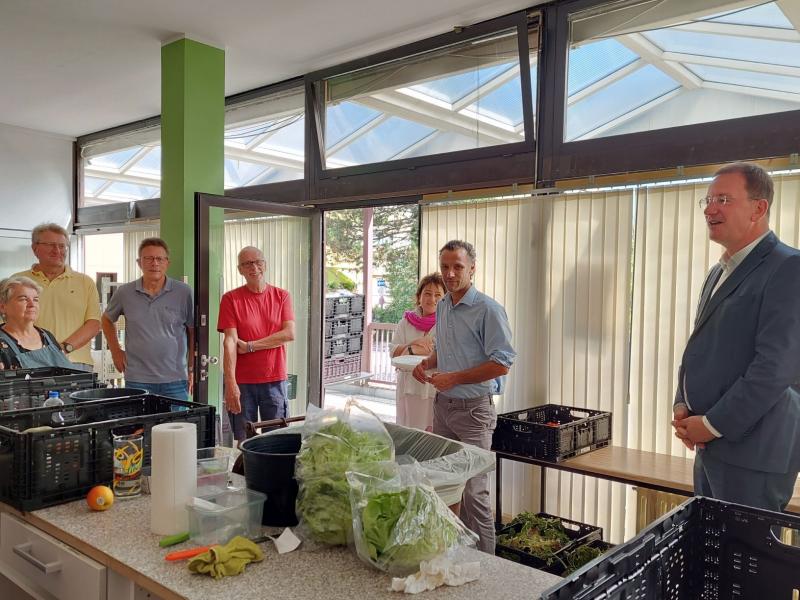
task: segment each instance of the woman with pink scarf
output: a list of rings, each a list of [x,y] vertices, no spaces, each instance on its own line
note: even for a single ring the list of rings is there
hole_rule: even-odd
[[[436,306],[446,293],[441,275],[437,272],[426,276],[421,279],[416,292],[416,308],[412,311],[407,311],[399,323],[393,338],[391,348],[391,356],[412,355],[427,356],[432,352],[435,332]],[[397,415],[396,420],[397,424],[429,431],[432,429],[433,415],[433,401],[436,390],[429,384],[423,384],[415,380],[410,371],[398,370],[396,400]]]

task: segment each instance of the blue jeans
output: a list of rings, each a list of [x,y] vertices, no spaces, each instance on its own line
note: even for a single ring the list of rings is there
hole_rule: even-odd
[[[288,381],[282,381],[254,384],[239,384],[241,411],[238,415],[227,411],[235,439],[239,441],[246,439],[245,423],[269,420],[288,417]]]
[[[188,400],[188,380],[182,380],[164,383],[147,383],[130,381],[126,380],[126,387],[137,388],[145,390],[153,394],[180,400]],[[175,412],[188,409],[182,406],[174,406],[170,409]]]

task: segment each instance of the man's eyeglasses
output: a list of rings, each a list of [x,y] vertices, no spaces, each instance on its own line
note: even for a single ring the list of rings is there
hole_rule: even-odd
[[[154,256],[144,256],[139,259],[144,263],[150,264],[155,263],[160,264],[168,262],[168,257]]]
[[[56,249],[62,252],[66,251],[69,246],[63,243],[49,242],[35,242],[39,245],[43,245],[47,247],[52,250],[52,249]]]
[[[710,204],[716,204],[721,206],[725,206],[732,203],[734,200],[734,198],[726,194],[721,194],[719,195],[709,195],[702,197],[698,200],[699,207],[703,209],[707,208]]]
[[[259,259],[260,260],[247,261],[238,263],[240,268],[246,269],[251,268],[255,266],[262,267],[265,265],[265,260]]]

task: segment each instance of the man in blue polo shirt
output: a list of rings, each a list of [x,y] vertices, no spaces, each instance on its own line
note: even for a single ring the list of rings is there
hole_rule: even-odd
[[[139,246],[137,262],[142,272],[141,279],[119,286],[100,321],[116,368],[125,375],[126,385],[147,390],[155,394],[185,400],[191,392],[191,354],[194,338],[194,308],[191,288],[186,284],[166,276],[169,260],[168,245],[161,238],[146,238]],[[115,323],[121,315],[125,315],[125,350],[119,344]]]
[[[434,403],[433,433],[490,450],[497,417],[492,397],[503,390],[505,377],[513,363],[516,354],[511,344],[511,332],[505,309],[493,299],[478,291],[472,284],[476,263],[475,250],[470,243],[454,239],[443,246],[439,253],[440,270],[448,292],[437,306],[435,351],[415,368],[413,374],[418,381],[431,383],[437,391]],[[467,482],[462,501],[461,517],[466,526],[480,536],[479,549],[494,554],[495,538],[487,474],[474,477]],[[425,372],[434,368],[438,371],[428,377]]]

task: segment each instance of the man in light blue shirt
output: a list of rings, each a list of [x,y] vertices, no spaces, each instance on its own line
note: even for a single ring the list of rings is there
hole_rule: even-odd
[[[438,304],[436,314],[436,339],[434,351],[415,368],[413,375],[418,381],[431,383],[437,390],[434,406],[433,433],[490,450],[497,415],[491,397],[502,392],[506,376],[516,355],[511,343],[511,331],[504,308],[493,299],[478,291],[472,284],[476,261],[475,249],[469,242],[454,240],[446,244],[439,252],[440,268],[448,293]],[[462,502],[461,517],[464,523],[480,537],[479,548],[488,553],[494,553],[495,538],[487,474],[470,479],[465,488]],[[429,369],[438,369],[431,376],[425,374]]]

